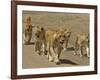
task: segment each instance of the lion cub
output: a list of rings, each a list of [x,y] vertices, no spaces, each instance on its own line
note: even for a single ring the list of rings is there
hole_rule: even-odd
[[[79,54],[80,56],[81,57],[85,55],[87,55],[88,58],[89,56],[89,38],[87,34],[85,33],[80,33],[82,34],[78,34],[76,37],[75,46],[75,51],[74,55],[75,55]]]
[[[49,61],[51,61],[52,63],[52,61],[56,63],[57,64],[61,63],[60,62],[59,58],[61,53],[62,53],[63,47],[63,43],[64,43],[66,39],[66,35],[64,30],[47,30],[46,33],[46,37],[47,51],[48,51],[47,54]]]
[[[39,54],[40,56],[43,51],[43,54],[46,54],[46,44],[45,33],[45,29],[42,27],[38,26],[34,28],[34,32],[35,36],[34,35],[35,47],[35,52]]]
[[[31,40],[32,34],[32,29],[33,27],[31,23],[31,17],[30,16],[26,16],[24,26],[24,38],[23,36],[24,40],[24,44],[29,44]]]

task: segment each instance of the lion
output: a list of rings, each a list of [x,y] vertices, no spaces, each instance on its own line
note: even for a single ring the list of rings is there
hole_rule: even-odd
[[[68,46],[68,42],[71,35],[71,30],[69,29],[63,29],[63,31],[66,37],[63,45],[63,50],[66,51],[67,51]]]
[[[34,27],[31,23],[31,17],[30,16],[26,16],[24,24],[24,38],[23,36],[24,40],[24,44],[29,44],[31,40],[32,36],[32,28]]]
[[[34,28],[35,30],[34,31],[35,37],[34,35],[35,47],[35,52],[39,54],[40,56],[43,51],[44,56],[46,53],[46,44],[45,33],[45,29],[42,27],[38,26]]]
[[[65,35],[64,31],[56,30],[47,30],[46,33],[46,39],[47,49],[48,53],[47,51],[48,60],[51,62],[55,62],[56,64],[60,64],[60,62],[59,58],[62,52],[63,48],[63,44],[66,39],[66,33]]]
[[[87,34],[85,33],[80,33],[82,34],[78,34],[76,37],[75,46],[75,51],[74,55],[78,55],[79,53],[80,57],[81,57],[85,55],[87,55],[88,58],[89,56],[89,38]]]

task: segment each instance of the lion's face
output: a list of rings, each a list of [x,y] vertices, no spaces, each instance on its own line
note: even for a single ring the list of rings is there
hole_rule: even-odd
[[[88,42],[89,40],[88,35],[85,33],[81,33],[83,34],[80,34],[79,38],[80,38],[82,42]]]
[[[60,39],[59,40],[61,44],[63,44],[66,38],[67,37],[63,34],[64,35],[60,35]]]
[[[69,38],[71,34],[71,31],[68,29],[64,29],[64,33],[66,36],[66,38]]]
[[[61,44],[63,44],[66,39],[66,35],[63,31],[59,31],[57,32],[58,38],[58,42]]]
[[[25,23],[30,24],[31,22],[31,16],[26,16],[25,21]]]
[[[41,34],[44,34],[44,28],[42,27],[37,26],[36,29],[35,37],[36,36],[38,38],[39,38],[43,35]]]
[[[61,39],[63,39],[65,41],[70,38],[71,32],[69,29],[60,29],[61,35]]]

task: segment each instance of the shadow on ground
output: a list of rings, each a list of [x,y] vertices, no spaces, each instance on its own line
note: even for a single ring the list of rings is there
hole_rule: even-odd
[[[60,59],[61,64],[68,64],[75,65],[79,65],[69,60],[65,59]]]
[[[69,47],[68,46],[67,51],[74,51],[74,47]]]
[[[36,43],[33,42],[31,42],[29,43],[23,45],[34,45]]]

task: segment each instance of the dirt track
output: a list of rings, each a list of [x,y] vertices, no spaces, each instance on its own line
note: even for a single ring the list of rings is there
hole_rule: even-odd
[[[72,32],[71,36],[69,40],[68,50],[62,54],[61,55],[60,59],[61,63],[60,65],[56,65],[55,63],[51,62],[48,61],[46,56],[41,55],[41,56],[35,53],[34,51],[34,47],[33,40],[34,36],[32,36],[32,40],[30,41],[33,42],[29,45],[23,45],[23,54],[22,52],[23,57],[22,58],[23,68],[37,68],[52,67],[70,66],[76,66],[89,65],[89,59],[86,57],[84,57],[80,58],[79,56],[75,56],[73,55],[74,51],[73,46],[74,48],[75,39],[75,35],[81,32],[87,32],[88,34],[89,26],[89,15],[87,14],[82,14],[66,13],[67,14],[63,13],[55,13],[41,12],[43,13],[37,12],[30,12],[24,11],[23,14],[23,24],[24,22],[25,16],[30,15],[32,18],[32,24],[34,24],[40,26],[41,26],[47,29],[50,28],[55,28],[55,29],[59,27],[65,27],[70,28]],[[24,28],[24,25],[23,26]]]
[[[35,53],[34,52],[34,44],[29,44],[31,45],[24,45],[24,49],[23,53],[24,51],[23,58],[23,68],[41,68],[50,67],[54,67],[69,66],[78,66],[82,65],[80,66],[85,65],[89,65],[89,59],[86,57],[82,57],[81,59],[78,55],[76,56],[73,55],[74,51],[73,52],[73,47],[70,46],[67,51],[62,54],[61,55],[60,59],[61,63],[60,65],[56,65],[55,63],[51,62],[48,61],[47,57],[43,55],[39,55]]]

